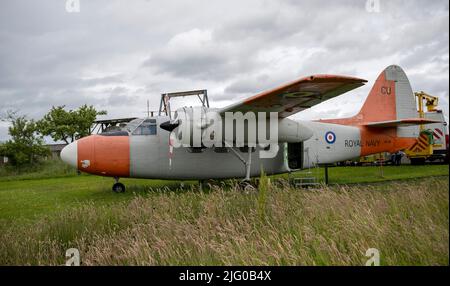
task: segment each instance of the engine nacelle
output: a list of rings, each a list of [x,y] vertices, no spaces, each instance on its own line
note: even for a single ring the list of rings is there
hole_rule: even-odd
[[[275,114],[268,118],[265,114],[255,114],[249,113],[243,114],[239,112],[223,116],[214,109],[209,109],[205,107],[184,107],[176,110],[172,123],[177,125],[171,134],[171,138],[173,146],[194,147],[223,147],[234,146],[238,147],[247,146],[253,147],[258,144],[281,143],[285,142],[290,143],[301,142],[310,138],[313,134],[312,130],[300,122],[285,118],[280,118]]]
[[[296,143],[305,141],[313,136],[313,131],[309,127],[305,126],[302,122],[296,121],[287,118],[283,118],[279,120],[278,129],[278,142]]]
[[[178,123],[178,127],[172,132],[172,137],[175,145],[186,147],[209,147],[216,146],[222,142],[222,138],[216,135],[217,131],[210,134],[205,134],[212,128],[219,131],[222,130],[222,123],[220,114],[211,109],[204,107],[184,107],[176,110],[173,121]]]

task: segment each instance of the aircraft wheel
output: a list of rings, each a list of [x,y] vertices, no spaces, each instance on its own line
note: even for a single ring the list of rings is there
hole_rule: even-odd
[[[125,192],[125,188],[124,184],[120,183],[115,183],[112,188],[112,190],[116,193],[121,193]]]
[[[241,183],[240,181],[240,187],[243,191],[248,192],[252,192],[256,190],[255,186],[253,186],[250,182],[246,181],[242,181]]]

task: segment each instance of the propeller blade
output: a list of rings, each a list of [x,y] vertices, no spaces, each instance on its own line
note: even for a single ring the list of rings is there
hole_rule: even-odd
[[[160,128],[165,130],[171,132],[180,125],[179,121],[173,122],[167,121],[165,122],[164,122],[160,124]]]

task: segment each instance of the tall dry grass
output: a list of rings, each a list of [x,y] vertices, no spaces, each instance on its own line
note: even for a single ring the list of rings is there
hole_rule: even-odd
[[[367,259],[364,254],[368,248],[378,248],[382,265],[449,265],[449,208],[448,177],[414,181],[364,186],[343,186],[323,187],[317,190],[298,190],[285,183],[275,186],[267,180],[263,180],[263,190],[243,194],[234,184],[230,187],[212,186],[210,190],[201,192],[194,189],[158,190],[136,197],[129,202],[102,206],[91,204],[67,210],[56,217],[43,218],[30,225],[4,225],[0,227],[0,264],[64,265],[66,249],[73,247],[80,249],[82,264],[87,265],[363,265]]]

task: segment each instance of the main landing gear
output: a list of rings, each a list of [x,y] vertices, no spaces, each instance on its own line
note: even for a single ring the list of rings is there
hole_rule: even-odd
[[[255,185],[254,187],[251,183],[250,177],[251,173],[252,157],[251,155],[253,150],[251,149],[254,147],[247,147],[247,153],[248,157],[246,161],[232,146],[231,146],[225,142],[224,143],[229,147],[232,152],[243,164],[245,168],[245,177],[239,184],[240,188],[246,192],[250,192],[256,190]]]
[[[116,183],[114,184],[113,184],[112,188],[113,192],[117,193],[121,193],[125,192],[125,188],[124,184],[123,184],[119,182],[119,178],[116,177],[115,179]]]
[[[256,191],[257,189],[251,182],[250,180],[245,180],[244,178],[239,184],[240,189],[247,193],[250,192]]]

